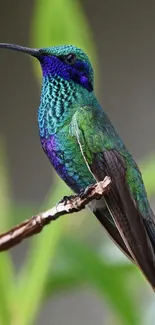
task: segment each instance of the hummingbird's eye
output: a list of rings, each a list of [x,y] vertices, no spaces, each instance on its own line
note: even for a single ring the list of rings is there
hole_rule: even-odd
[[[65,62],[70,65],[74,64],[76,60],[76,55],[72,53],[68,54],[65,58]]]

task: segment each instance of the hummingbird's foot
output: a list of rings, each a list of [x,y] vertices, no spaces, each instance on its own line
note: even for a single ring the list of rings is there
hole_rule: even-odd
[[[74,195],[70,195],[68,196],[64,196],[58,203],[58,204],[63,203],[65,206],[67,204],[69,200],[71,200],[76,196]]]
[[[80,193],[80,197],[82,198],[87,196],[91,193],[92,189],[92,185],[88,185],[90,186],[87,186],[87,188],[81,190]]]

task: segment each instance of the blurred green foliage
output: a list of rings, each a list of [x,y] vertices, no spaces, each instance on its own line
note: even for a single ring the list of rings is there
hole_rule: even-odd
[[[76,232],[81,233],[83,229],[87,237],[92,238],[94,233],[86,231],[85,223],[92,231],[91,222],[88,218],[88,212],[79,212],[78,217],[84,224],[78,223],[75,228],[73,225],[77,220],[77,214],[70,217],[63,217],[50,225],[39,235],[29,240],[29,245],[26,257],[18,274],[15,274],[14,267],[10,253],[6,252],[0,254],[0,324],[5,325],[32,325],[41,309],[42,303],[57,292],[63,290],[67,290],[73,287],[80,286],[86,283],[95,288],[99,294],[104,306],[106,301],[109,311],[109,315],[113,314],[114,324],[131,325],[135,325],[142,324],[144,313],[143,306],[137,303],[140,296],[140,286],[144,291],[147,285],[143,278],[134,266],[130,264],[125,257],[121,262],[117,258],[107,259],[106,255],[100,253],[100,243],[94,246],[90,244],[90,240],[83,241],[82,235],[77,237]],[[97,61],[95,48],[90,29],[82,8],[78,1],[64,0],[57,1],[55,0],[36,0],[30,33],[31,44],[33,47],[50,46],[57,44],[63,44],[67,43],[74,44],[84,49],[90,56],[97,70]],[[1,142],[0,163],[0,201],[1,213],[4,217],[0,219],[0,227],[1,231],[8,228],[12,222],[16,222],[37,212],[35,207],[24,207],[15,205],[8,199],[9,195],[9,178],[7,166],[7,160],[5,156],[5,151]],[[65,195],[69,195],[70,191],[64,183],[55,175],[55,180],[47,199],[43,206],[38,210],[46,209],[52,206]],[[155,155],[150,158],[145,160],[141,165],[147,190],[150,196],[155,193]],[[35,64],[35,69],[36,75],[40,77]],[[108,320],[106,324],[111,324]]]

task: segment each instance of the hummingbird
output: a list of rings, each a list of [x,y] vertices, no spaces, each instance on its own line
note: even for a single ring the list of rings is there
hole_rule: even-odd
[[[92,65],[89,58],[81,49],[71,45],[66,45],[35,49],[18,45],[5,43],[0,43],[0,48],[8,49],[26,53],[37,59],[40,63],[42,71],[42,86],[40,104],[38,111],[38,122],[40,139],[42,147],[45,153],[58,174],[61,178],[75,193],[80,194],[82,190],[95,183],[103,180],[105,176],[109,176],[111,180],[110,190],[100,200],[95,200],[88,204],[88,208],[93,212],[111,238],[131,261],[138,266],[154,290],[155,290],[155,217],[150,206],[140,170],[133,158],[125,146],[105,112],[96,97],[94,90],[94,73]]]

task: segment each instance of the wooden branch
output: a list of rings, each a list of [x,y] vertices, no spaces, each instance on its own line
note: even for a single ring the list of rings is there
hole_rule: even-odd
[[[88,187],[79,195],[72,196],[66,197],[61,201],[53,208],[41,213],[40,214],[29,219],[16,226],[10,230],[0,235],[0,251],[7,250],[21,242],[25,238],[36,234],[42,231],[43,228],[52,221],[56,220],[58,218],[63,215],[79,211],[85,208],[85,207],[91,200],[98,199],[105,194],[109,190],[110,186],[110,182],[111,182],[109,177],[105,177],[104,180]]]

